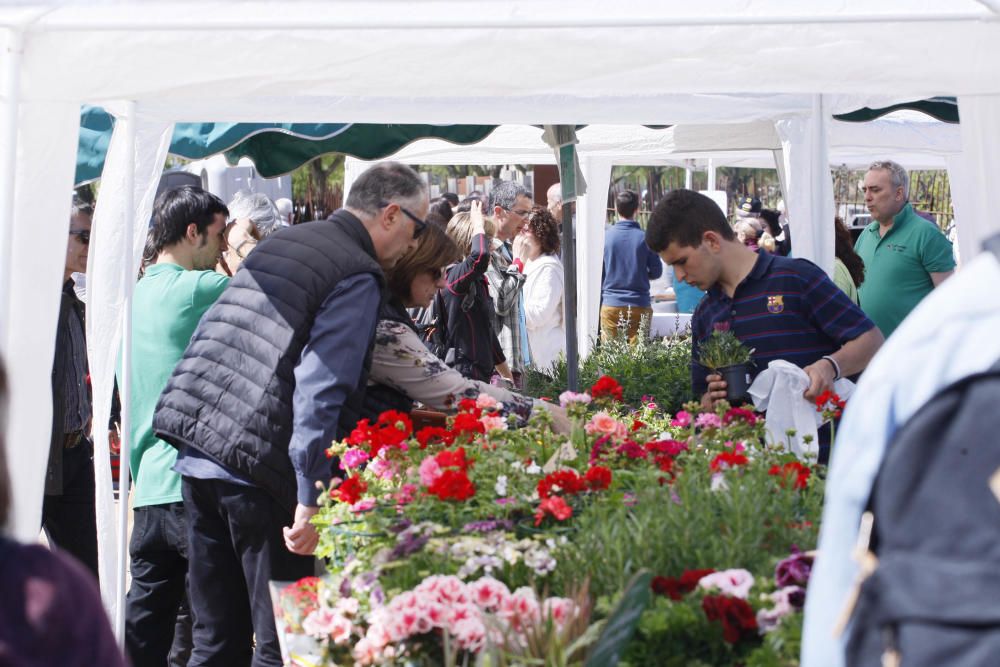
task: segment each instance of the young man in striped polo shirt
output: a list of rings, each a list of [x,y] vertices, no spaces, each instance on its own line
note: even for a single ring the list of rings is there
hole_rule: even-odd
[[[755,374],[779,358],[803,367],[811,381],[805,397],[811,400],[832,387],[838,377],[858,374],[865,368],[884,340],[880,332],[858,307],[812,262],[752,251],[737,240],[721,209],[711,199],[691,190],[675,190],[668,193],[654,209],[646,233],[646,244],[675,269],[677,277],[707,292],[692,318],[692,382],[705,410],[713,409],[715,402],[725,397],[726,383],[698,363],[700,345],[716,330],[731,330],[744,344],[754,349]]]

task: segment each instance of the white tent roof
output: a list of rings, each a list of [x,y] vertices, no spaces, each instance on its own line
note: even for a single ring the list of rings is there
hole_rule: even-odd
[[[64,235],[73,176],[80,103],[100,103],[120,117],[104,174],[91,251],[89,339],[97,424],[106,413],[122,318],[173,121],[549,124],[652,124],[772,122],[781,142],[786,180],[798,199],[791,216],[820,225],[832,208],[825,127],[831,114],[939,95],[959,95],[963,154],[949,165],[960,219],[974,233],[959,241],[971,248],[995,224],[1000,192],[979,184],[1000,171],[1000,32],[998,0],[814,0],[702,0],[696,3],[655,0],[509,0],[355,0],[327,2],[109,2],[101,5],[46,2],[0,8],[0,160],[0,341],[13,387],[7,443],[46,443],[51,416],[49,379],[63,260],[61,243],[38,242]],[[45,460],[44,447],[19,448],[14,483],[17,534],[29,538],[37,528]],[[833,239],[812,233],[795,237],[819,261],[825,261]],[[593,182],[605,181],[612,159],[597,155],[583,158]],[[599,220],[594,201],[579,206],[582,220]],[[598,233],[589,222],[577,231],[583,247]],[[108,489],[108,470],[98,465],[97,488]],[[97,457],[107,457],[106,439],[97,432]],[[103,517],[112,502],[108,494],[98,499]],[[454,80],[444,96],[443,70]],[[101,580],[114,584],[110,569]]]

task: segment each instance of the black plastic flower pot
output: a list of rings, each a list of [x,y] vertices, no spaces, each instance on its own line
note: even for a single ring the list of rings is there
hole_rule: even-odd
[[[726,399],[731,403],[744,402],[748,400],[748,391],[751,383],[750,374],[750,364],[744,363],[718,368],[717,372],[727,384],[726,392]]]

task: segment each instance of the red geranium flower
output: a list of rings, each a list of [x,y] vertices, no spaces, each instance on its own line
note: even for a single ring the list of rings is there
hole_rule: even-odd
[[[368,490],[368,484],[357,475],[353,475],[340,483],[338,486],[330,491],[331,498],[352,505],[358,502],[361,498],[362,494]]]
[[[537,493],[541,499],[546,499],[556,494],[569,495],[574,495],[586,489],[584,481],[576,471],[568,469],[556,471],[547,475],[537,483]]]
[[[843,410],[846,405],[846,401],[842,400],[837,393],[828,390],[821,393],[815,400],[816,408],[817,412],[823,413],[825,418],[839,418]]]
[[[740,465],[744,465],[748,463],[748,458],[743,454],[732,451],[728,451],[719,454],[713,459],[710,465],[710,469],[715,472]]]
[[[465,398],[459,401],[458,408],[459,414],[465,413],[474,415],[477,420],[480,416],[481,418],[482,409],[478,407],[476,399]]]
[[[655,593],[667,596],[674,600],[681,600],[685,594],[689,593],[695,589],[700,579],[716,571],[712,569],[697,569],[695,570],[687,570],[679,577],[665,577],[659,576],[655,577],[651,583],[652,589]]]
[[[433,457],[440,468],[457,468],[463,471],[468,469],[474,462],[466,457],[466,453],[463,447],[459,447],[454,450],[443,450]]]
[[[781,485],[784,487],[788,480],[794,479],[794,488],[798,489],[802,489],[806,488],[811,473],[811,469],[797,461],[785,463],[781,466],[775,465],[770,468],[768,474],[774,476],[780,476]]]
[[[428,488],[428,493],[437,496],[441,501],[448,500],[465,501],[475,495],[475,488],[464,469],[446,469]]]
[[[687,444],[679,441],[669,440],[652,441],[645,444],[645,448],[648,452],[658,454],[665,454],[674,457],[689,449]]]
[[[646,425],[645,423],[639,420],[633,419],[631,430],[633,432],[637,431],[640,429],[645,427]]]
[[[612,473],[610,469],[602,466],[594,466],[589,468],[584,478],[588,486],[593,490],[605,490],[609,487],[612,480]]]
[[[607,397],[619,402],[623,400],[623,390],[620,384],[612,378],[606,375],[602,375],[591,387],[589,392],[594,399],[603,398]]]
[[[485,434],[485,428],[483,424],[480,420],[480,415],[473,413],[460,413],[454,418],[453,431],[456,436],[463,435],[470,441],[474,438],[475,434]]]
[[[425,449],[430,444],[440,444],[449,445],[453,443],[456,435],[449,430],[442,427],[426,426],[416,433],[416,438],[418,442],[420,449]]]
[[[723,417],[723,423],[728,425],[737,420],[741,420],[752,426],[756,424],[758,420],[758,416],[751,410],[735,407],[728,410]]]
[[[564,499],[558,496],[555,496],[542,500],[535,514],[535,526],[540,525],[547,513],[562,522],[572,516],[572,508],[566,503]]]
[[[722,623],[724,640],[729,643],[734,644],[740,641],[743,636],[756,632],[758,626],[752,607],[744,600],[722,595],[709,595],[702,599],[702,607],[709,621],[718,621]]]

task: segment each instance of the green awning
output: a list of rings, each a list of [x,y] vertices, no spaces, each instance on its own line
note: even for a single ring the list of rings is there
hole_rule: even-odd
[[[836,120],[852,122],[862,122],[871,121],[890,113],[901,110],[913,110],[922,112],[940,121],[951,123],[959,123],[957,99],[953,97],[935,97],[927,99],[897,104],[882,108],[871,109],[867,107],[851,112],[833,116]]]

